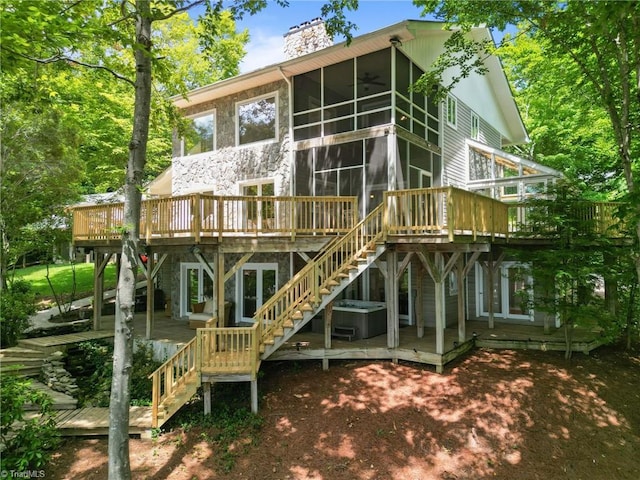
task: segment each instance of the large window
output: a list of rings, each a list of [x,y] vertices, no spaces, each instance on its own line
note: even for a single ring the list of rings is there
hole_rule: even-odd
[[[192,117],[182,140],[182,155],[193,155],[201,153],[213,151],[215,148],[215,112],[208,113]]]
[[[277,99],[275,94],[270,95],[250,100],[250,101],[237,104],[237,145],[245,145],[258,142],[277,140],[277,130],[278,126],[277,115]]]

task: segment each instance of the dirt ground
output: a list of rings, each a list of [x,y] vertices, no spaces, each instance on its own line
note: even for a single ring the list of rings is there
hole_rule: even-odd
[[[133,439],[130,444],[133,478],[161,480],[224,479],[402,480],[451,479],[607,479],[640,479],[640,353],[628,354],[604,346],[588,355],[576,354],[569,363],[557,352],[478,350],[448,366],[442,376],[425,366],[384,361],[356,361],[332,362],[329,371],[323,371],[319,362],[265,364],[260,384],[260,415],[265,420],[254,441],[242,436],[232,446],[235,464],[229,473],[222,472],[219,445],[204,429],[193,428],[186,433],[177,429],[154,440]],[[107,439],[73,439],[65,441],[46,470],[46,479],[103,479],[107,477]]]

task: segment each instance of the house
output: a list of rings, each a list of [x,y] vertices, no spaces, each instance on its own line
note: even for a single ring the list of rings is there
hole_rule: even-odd
[[[553,320],[522,307],[519,296],[529,291],[517,264],[506,261],[503,246],[520,241],[511,233],[527,219],[519,202],[561,176],[559,172],[502,151],[505,146],[527,142],[527,134],[498,58],[486,57],[487,74],[465,77],[442,103],[409,88],[438,56],[449,33],[437,22],[408,20],[355,38],[349,45],[331,43],[319,18],[291,29],[284,37],[288,60],[197,89],[173,101],[192,122],[189,131],[174,141],[173,165],[150,185],[142,210],[141,235],[147,257],[148,306],[153,305],[153,289],[161,289],[170,300],[172,320],[187,325],[196,305],[207,300],[212,320],[157,373],[154,404],[156,421],[161,423],[202,383],[208,389],[213,381],[251,381],[253,409],[257,409],[256,373],[263,359],[318,358],[327,369],[330,358],[381,358],[402,359],[435,365],[437,370],[470,348],[473,338],[466,330],[466,321],[507,322],[549,326]],[[96,253],[96,300],[101,302],[101,267],[120,249],[117,228],[122,218],[122,205],[75,208],[74,212],[75,245],[93,248]],[[294,340],[303,332],[319,335],[320,345]],[[153,333],[154,308],[147,308],[147,337]],[[469,33],[479,39],[491,38],[487,28],[476,28]],[[96,308],[95,328],[100,326],[100,308]]]

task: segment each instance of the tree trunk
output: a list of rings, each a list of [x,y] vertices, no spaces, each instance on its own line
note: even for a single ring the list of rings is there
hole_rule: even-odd
[[[113,369],[109,416],[108,475],[109,480],[131,480],[129,453],[129,419],[130,385],[133,351],[133,323],[135,308],[135,290],[137,271],[137,260],[139,237],[139,227],[141,204],[141,191],[145,161],[149,126],[151,91],[151,18],[149,0],[136,0],[136,36],[135,59],[136,65],[134,117],[132,138],[129,147],[129,156],[126,174],[124,197],[124,220],[122,236],[122,252],[116,299],[116,312]]]

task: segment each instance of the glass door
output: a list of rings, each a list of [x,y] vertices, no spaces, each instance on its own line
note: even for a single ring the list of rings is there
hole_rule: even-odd
[[[267,231],[275,228],[275,205],[273,200],[247,200],[245,207],[245,227],[249,230]],[[247,184],[242,186],[242,195],[253,197],[271,197],[275,195],[274,181],[252,184]]]
[[[194,262],[192,263],[181,263],[180,300],[180,316],[188,316],[192,311],[192,305],[198,303],[205,301],[205,299],[213,297],[213,280],[205,270],[203,266],[199,263]]]
[[[277,264],[246,264],[239,273],[240,278],[238,283],[240,287],[239,295],[241,308],[239,314],[239,321],[253,322],[253,318],[256,312],[277,290]]]

